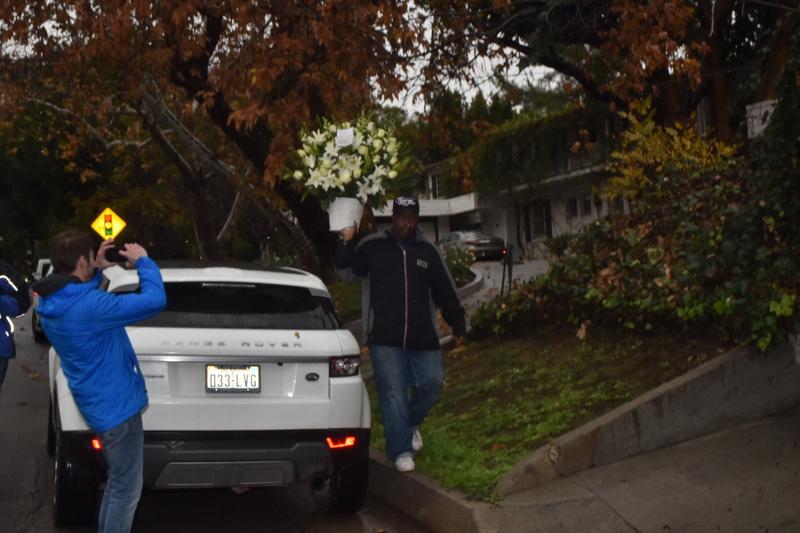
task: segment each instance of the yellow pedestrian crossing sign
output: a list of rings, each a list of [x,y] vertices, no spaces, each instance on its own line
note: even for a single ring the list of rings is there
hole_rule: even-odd
[[[106,208],[90,226],[105,240],[114,238],[123,230],[127,223],[109,208]]]

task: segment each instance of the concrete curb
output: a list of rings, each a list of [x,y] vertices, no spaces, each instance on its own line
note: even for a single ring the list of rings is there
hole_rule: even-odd
[[[470,267],[470,270],[475,274],[475,278],[471,282],[466,285],[462,287],[457,289],[458,295],[462,301],[468,297],[472,295],[481,289],[485,285],[485,280],[482,272],[477,271]]]
[[[448,533],[479,533],[484,530],[480,526],[480,513],[491,506],[487,504],[468,501],[458,494],[443,488],[435,482],[415,473],[398,473],[390,462],[375,450],[370,449],[370,478],[369,491],[374,496],[435,532]]]
[[[785,343],[765,353],[749,348],[736,348],[666,383],[541,447],[519,463],[499,481],[496,490],[504,496],[530,489],[557,478],[702,436],[787,409],[800,403],[800,349],[795,338],[792,343]]]

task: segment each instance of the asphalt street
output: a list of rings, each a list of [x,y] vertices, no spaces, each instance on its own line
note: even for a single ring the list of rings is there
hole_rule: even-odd
[[[239,496],[228,490],[180,491],[145,491],[139,506],[133,532],[275,532],[308,532],[421,533],[426,531],[400,513],[370,498],[362,511],[354,515],[329,515],[316,504],[306,484],[287,488],[255,489]],[[60,530],[53,525],[51,513],[53,469],[52,460],[45,451],[48,404],[47,379],[47,345],[34,343],[30,329],[30,319],[26,316],[16,321],[17,358],[11,361],[7,377],[0,393],[0,533],[94,532],[93,526]]]

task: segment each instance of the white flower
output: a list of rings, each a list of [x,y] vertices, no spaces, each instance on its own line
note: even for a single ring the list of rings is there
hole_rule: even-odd
[[[377,139],[372,142],[373,147],[377,150],[380,150],[383,145],[383,141],[379,140],[381,139]]]
[[[360,166],[359,164],[353,171],[353,176],[357,179],[361,177],[362,173]]]
[[[392,170],[390,172],[389,170],[388,177],[389,179],[393,179],[397,177],[398,173],[396,171]]]
[[[317,146],[324,144],[326,140],[326,136],[324,134],[321,130],[315,130],[312,134],[308,140],[314,145]]]
[[[314,168],[316,164],[316,159],[313,155],[309,155],[305,157],[304,162],[306,167],[310,169]]]
[[[297,152],[298,156],[302,158],[306,156],[306,151],[302,149],[299,149]]]
[[[331,169],[333,166],[333,161],[330,159],[326,157],[325,156],[322,160],[322,167],[325,169]]]
[[[367,125],[367,131],[371,132],[375,129],[375,125],[373,122],[369,122]]]
[[[369,151],[367,147],[368,146],[362,145],[358,148],[358,153],[362,155],[367,155]]]
[[[377,133],[377,135],[380,139],[381,138],[385,137],[386,133],[387,132],[383,129],[379,129]]]
[[[334,159],[338,157],[338,151],[335,145],[334,141],[329,141],[325,146],[324,154],[328,157]]]
[[[345,169],[340,172],[339,175],[340,182],[344,184],[350,183],[352,179],[352,173],[348,170]]]
[[[299,170],[298,170],[293,173],[293,177],[296,179],[302,179],[303,177],[303,172]]]
[[[397,164],[398,160],[399,159],[395,156],[394,156],[390,159],[389,164],[393,166]]]

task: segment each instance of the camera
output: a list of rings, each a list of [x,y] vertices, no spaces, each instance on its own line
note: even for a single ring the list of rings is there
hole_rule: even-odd
[[[105,256],[108,261],[114,263],[123,263],[127,261],[119,252],[117,248],[109,248],[106,252]]]

